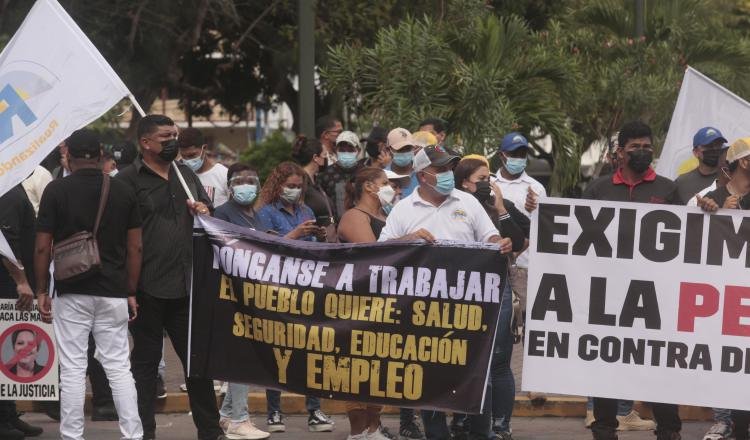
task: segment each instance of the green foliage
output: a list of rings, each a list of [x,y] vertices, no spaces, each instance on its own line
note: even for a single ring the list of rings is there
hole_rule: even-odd
[[[284,161],[291,160],[291,144],[280,131],[273,132],[260,143],[241,152],[239,160],[241,162],[247,163],[257,169],[262,182],[264,182],[274,167]]]
[[[550,134],[558,147],[552,155],[539,150],[540,155],[551,162],[559,161],[552,179],[553,191],[559,192],[575,183],[578,177],[579,149],[560,102],[574,95],[577,79],[573,64],[564,52],[550,49],[546,35],[530,30],[522,19],[514,16],[500,18],[483,9],[474,9],[470,21],[463,14],[462,21],[436,23],[426,16],[420,19],[406,18],[395,27],[380,29],[371,48],[345,44],[330,47],[328,55],[329,63],[322,73],[331,89],[341,94],[354,112],[388,127],[415,127],[421,119],[430,116],[439,116],[449,120],[454,138],[463,145],[465,151],[486,153],[496,147],[504,133],[514,130],[522,131],[534,140]]]

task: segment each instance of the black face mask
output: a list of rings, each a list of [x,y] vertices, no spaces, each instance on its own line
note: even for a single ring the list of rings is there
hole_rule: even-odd
[[[171,162],[177,157],[178,151],[177,142],[174,138],[169,140],[161,142],[162,150],[158,154],[159,157],[166,162]]]
[[[717,167],[719,159],[723,151],[722,149],[710,149],[708,150],[704,150],[702,154],[703,156],[701,162],[707,166],[712,167]]]
[[[482,203],[487,203],[491,198],[491,189],[489,181],[479,181],[475,183],[476,187],[476,191],[472,194]]]
[[[653,159],[653,152],[649,150],[640,149],[629,152],[628,165],[631,169],[637,173],[642,173],[646,171],[650,165]]]

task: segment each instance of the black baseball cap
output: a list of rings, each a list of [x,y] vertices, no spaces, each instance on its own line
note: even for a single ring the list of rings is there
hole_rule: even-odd
[[[68,149],[68,154],[76,158],[86,158],[84,159],[98,158],[101,154],[101,143],[96,132],[88,129],[79,129],[72,133],[65,142]]]

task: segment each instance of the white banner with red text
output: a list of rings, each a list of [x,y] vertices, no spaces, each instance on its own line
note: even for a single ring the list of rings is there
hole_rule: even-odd
[[[742,210],[721,210],[714,214],[705,214],[696,208],[634,203],[547,198],[541,201],[532,218],[532,226],[522,390],[750,410],[750,402],[744,393],[731,391],[745,388],[750,381],[750,229],[750,217]]]

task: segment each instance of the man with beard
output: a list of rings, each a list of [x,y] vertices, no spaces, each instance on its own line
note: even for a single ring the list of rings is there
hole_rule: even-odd
[[[618,134],[618,145],[616,151],[618,168],[613,174],[601,177],[591,183],[586,189],[582,198],[597,200],[605,200],[617,202],[630,202],[668,204],[680,204],[675,183],[667,178],[657,175],[651,166],[653,155],[652,133],[649,126],[638,120],[624,125]],[[594,397],[593,402],[594,421],[591,426],[594,440],[616,440],[618,403],[618,399],[600,398]],[[654,403],[652,407],[657,426],[656,430],[657,440],[680,440],[681,421],[678,412],[678,406],[673,404]]]
[[[728,146],[726,145],[727,141],[718,129],[711,127],[704,127],[695,134],[693,140],[693,154],[699,161],[698,167],[693,170],[678,177],[675,181],[677,187],[680,200],[686,203],[694,197],[699,192],[714,183],[717,177],[719,157]]]

